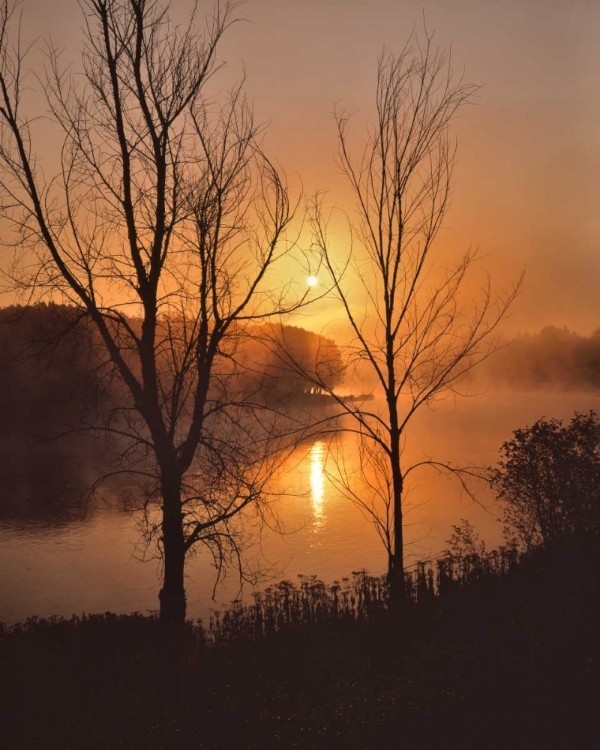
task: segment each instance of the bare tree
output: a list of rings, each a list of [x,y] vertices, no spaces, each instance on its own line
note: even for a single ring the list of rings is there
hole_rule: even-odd
[[[351,219],[352,248],[341,261],[331,247],[320,200],[314,203],[314,235],[354,336],[349,355],[375,377],[377,392],[383,394],[383,407],[378,410],[374,400],[360,404],[338,398],[339,403],[355,421],[352,429],[360,438],[360,464],[365,482],[359,492],[341,478],[351,495],[373,519],[388,552],[390,580],[400,591],[404,569],[403,504],[407,475],[422,465],[453,468],[431,459],[412,466],[404,466],[404,442],[408,424],[417,411],[445,394],[455,393],[461,376],[494,349],[493,331],[513,301],[518,285],[508,293],[494,298],[488,281],[478,304],[466,304],[464,282],[477,257],[470,249],[454,267],[448,268],[434,256],[434,245],[449,206],[456,147],[449,134],[449,126],[456,113],[473,95],[477,88],[454,78],[448,54],[433,45],[432,35],[426,32],[422,41],[414,34],[398,57],[386,52],[379,58],[375,102],[375,124],[355,159],[348,112],[336,109],[339,164],[355,197],[356,219]],[[458,473],[463,480],[470,470]]]
[[[13,38],[14,7],[5,0],[0,9],[0,164],[1,214],[16,231],[15,282],[29,300],[45,296],[77,306],[94,323],[107,354],[106,369],[120,381],[127,404],[113,413],[106,428],[125,441],[120,470],[135,471],[146,485],[146,498],[159,497],[161,510],[155,524],[164,560],[159,616],[176,624],[185,618],[184,566],[187,553],[200,541],[211,546],[217,564],[238,551],[234,518],[258,501],[269,474],[268,457],[278,442],[271,419],[259,417],[253,401],[237,387],[236,347],[249,322],[294,310],[303,302],[301,293],[293,297],[289,287],[274,288],[272,268],[292,248],[284,236],[294,214],[284,182],[261,148],[261,135],[239,85],[221,108],[208,96],[206,85],[217,68],[216,51],[223,34],[234,22],[235,3],[218,1],[203,33],[199,32],[195,8],[186,27],[174,27],[161,0],[81,0],[85,37],[80,73],[63,72],[57,52],[49,45],[47,70],[41,78],[52,124],[62,134],[61,171],[48,181],[33,150],[39,124],[28,114],[18,28]]]

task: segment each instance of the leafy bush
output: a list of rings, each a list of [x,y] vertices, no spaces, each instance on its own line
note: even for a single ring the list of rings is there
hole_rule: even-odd
[[[504,443],[501,448],[502,458],[492,475],[492,483],[502,504],[504,521],[508,530],[515,533],[519,541],[527,549],[557,541],[569,535],[587,533],[598,534],[600,518],[600,422],[596,413],[592,410],[587,414],[576,413],[569,425],[563,426],[562,421],[554,419],[540,419],[533,426],[515,431],[513,439]]]

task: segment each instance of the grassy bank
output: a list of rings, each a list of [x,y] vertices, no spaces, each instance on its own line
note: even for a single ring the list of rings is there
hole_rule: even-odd
[[[568,728],[572,740],[590,718],[597,692],[597,550],[595,540],[580,540],[522,557],[511,551],[449,556],[431,565],[421,565],[407,580],[407,604],[390,611],[385,581],[360,573],[329,587],[314,578],[285,581],[257,596],[253,606],[237,605],[205,626],[194,622],[175,632],[167,631],[154,617],[100,615],[48,620],[33,619],[2,631],[2,723],[5,748],[332,748],[396,748],[414,736],[422,747],[466,716],[462,746],[478,722],[493,718],[498,733],[516,716],[526,717],[538,741],[547,733],[546,747],[559,727]]]

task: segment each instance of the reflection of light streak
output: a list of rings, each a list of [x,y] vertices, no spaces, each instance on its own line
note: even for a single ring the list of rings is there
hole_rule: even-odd
[[[325,485],[324,465],[325,451],[325,445],[323,441],[317,441],[311,447],[309,454],[311,465],[310,479],[311,485],[311,494],[312,508],[315,520],[315,526],[319,527],[323,524]]]

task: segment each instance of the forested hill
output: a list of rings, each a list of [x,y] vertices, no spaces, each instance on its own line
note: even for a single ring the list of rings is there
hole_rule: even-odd
[[[0,405],[2,416],[2,433],[10,432],[12,438],[22,435],[43,438],[60,431],[72,423],[80,423],[84,414],[92,409],[99,398],[107,396],[93,374],[102,360],[103,354],[90,325],[75,308],[52,304],[42,304],[26,308],[17,306],[0,309]]]
[[[111,368],[106,351],[94,326],[81,311],[73,307],[54,304],[40,304],[29,307],[13,306],[0,309],[0,407],[2,416],[0,435],[43,439],[84,423],[97,425],[108,407],[122,404],[129,396],[119,385],[119,379],[110,377]],[[295,326],[256,326],[233,338],[232,350],[223,359],[229,367],[234,360],[236,369],[235,388],[284,403],[313,389],[310,372],[331,387],[342,381],[344,365],[339,349],[332,340]],[[140,326],[135,319],[128,319],[128,323],[134,331]]]
[[[547,326],[537,333],[520,333],[511,341],[502,342],[498,350],[474,370],[468,379],[479,385],[513,389],[566,390],[600,390],[600,328],[587,337],[563,328]]]

